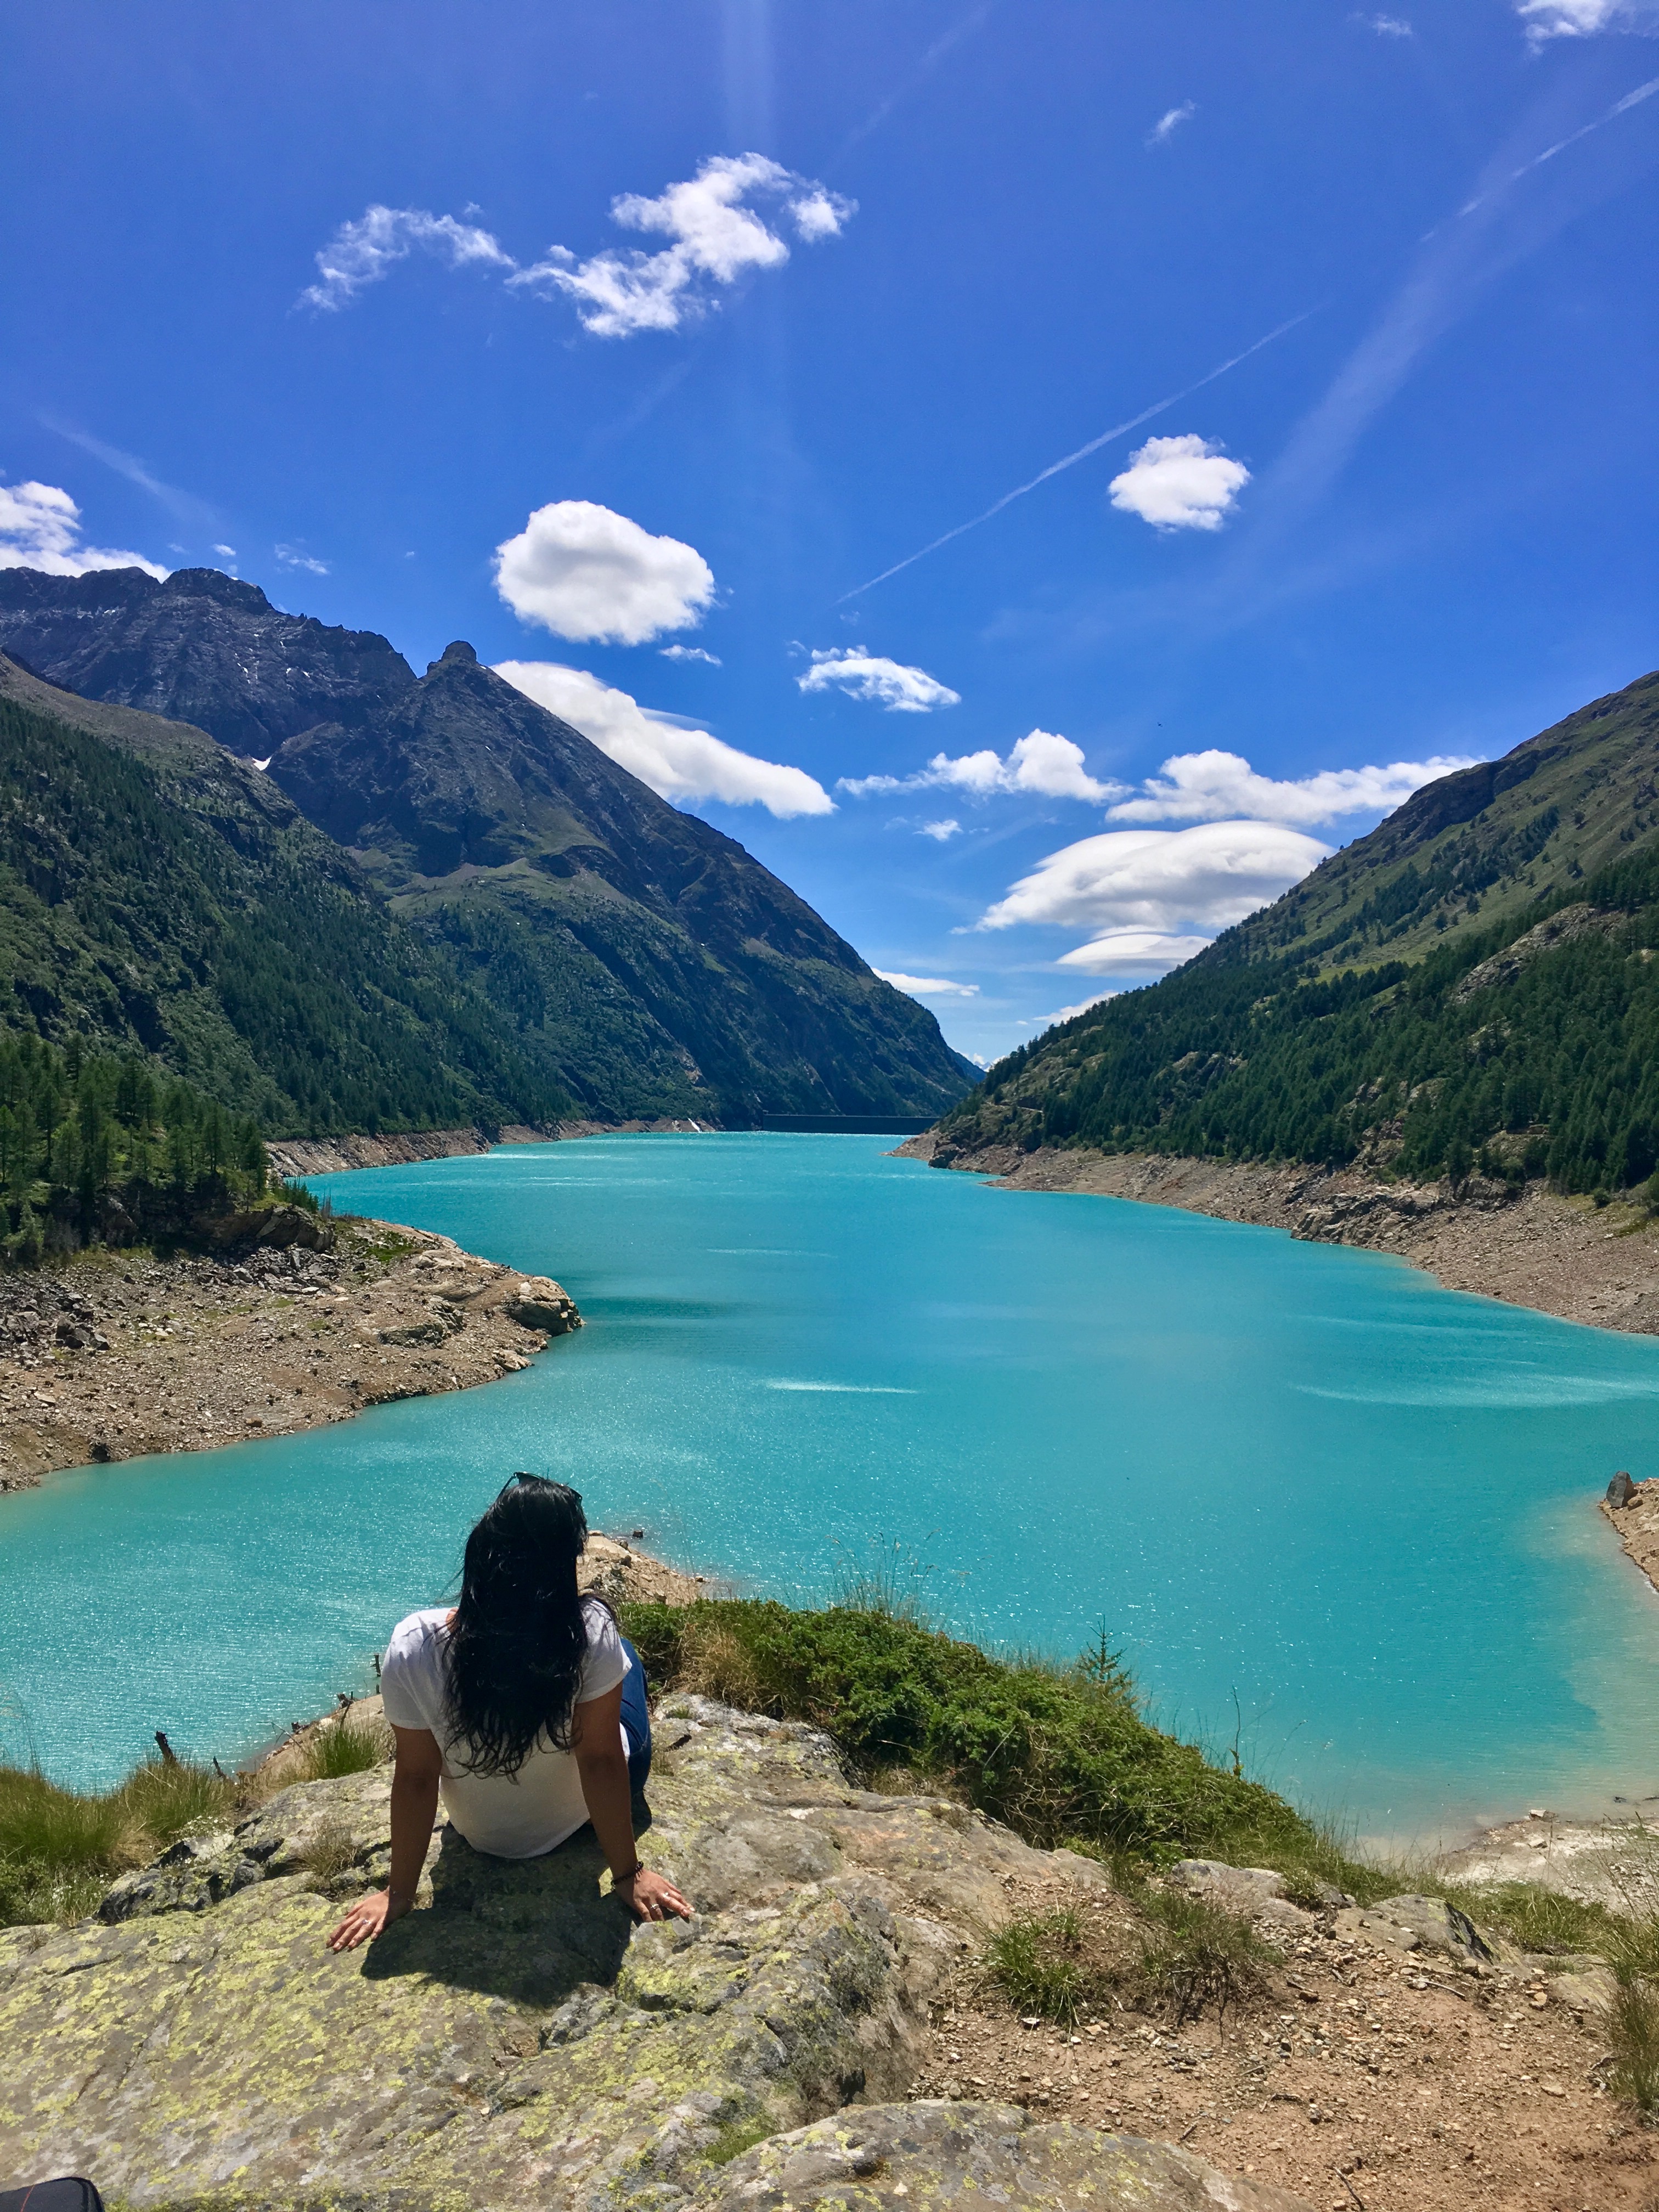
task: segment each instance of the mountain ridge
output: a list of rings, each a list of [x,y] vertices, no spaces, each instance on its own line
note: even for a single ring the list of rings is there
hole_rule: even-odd
[[[582,1115],[602,1120],[677,1118],[748,1125],[769,1113],[930,1113],[949,1107],[978,1073],[945,1044],[933,1014],[879,979],[851,945],[732,837],[661,799],[583,736],[493,674],[459,641],[419,678],[385,639],[281,613],[258,588],[210,571],[179,571],[161,585],[139,570],[67,580],[0,572],[0,649],[15,649],[46,679],[121,705],[155,702],[191,714],[223,747],[268,763],[268,772],[399,920],[496,1010],[507,1042],[547,1071]]]

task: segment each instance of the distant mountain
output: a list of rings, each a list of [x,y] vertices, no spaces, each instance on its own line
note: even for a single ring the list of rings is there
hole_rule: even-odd
[[[547,1061],[504,1026],[451,957],[390,915],[354,861],[307,821],[277,786],[197,729],[56,690],[0,655],[0,1029],[33,1030],[59,1045],[129,1051],[160,1062],[238,1111],[254,1113],[268,1134],[550,1120],[570,1108]]]
[[[190,716],[228,747],[269,763],[270,777],[351,858],[400,919],[454,964],[495,1008],[503,1036],[598,1119],[678,1115],[741,1125],[769,1113],[933,1113],[957,1099],[978,1072],[945,1045],[933,1015],[877,977],[854,949],[736,842],[662,800],[582,736],[478,665],[471,647],[456,644],[419,679],[385,639],[279,613],[256,588],[208,570],[179,571],[162,583],[131,569],[70,580],[0,571],[0,645],[47,679],[101,699]]]
[[[1474,1167],[1510,1182],[1542,1174],[1568,1191],[1634,1185],[1659,1168],[1659,673],[1592,704],[1502,758],[1425,786],[1382,823],[1156,986],[1122,995],[1049,1031],[996,1066],[940,1127],[958,1153],[1012,1144],[1365,1164],[1384,1172],[1462,1177]]]
[[[408,663],[382,635],[351,631],[280,612],[258,587],[211,569],[179,569],[161,582],[139,568],[106,570],[70,579],[15,568],[0,572],[0,650],[52,684],[85,696],[194,725],[240,755],[263,761],[285,738],[322,720],[357,720],[416,680]]]

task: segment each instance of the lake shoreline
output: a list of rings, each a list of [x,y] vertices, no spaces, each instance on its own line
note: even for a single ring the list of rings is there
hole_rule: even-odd
[[[1385,1185],[1354,1171],[1201,1158],[1043,1148],[1027,1154],[1003,1146],[957,1152],[929,1131],[895,1149],[899,1156],[933,1161],[936,1152],[950,1152],[940,1165],[989,1176],[999,1189],[1112,1196],[1286,1231],[1294,1237],[1389,1253],[1432,1275],[1445,1288],[1492,1297],[1583,1325],[1636,1334],[1659,1335],[1659,1225],[1637,1206],[1616,1201],[1599,1210],[1587,1199],[1565,1199],[1534,1182],[1515,1197],[1485,1184],[1472,1196],[1455,1199],[1448,1186]]]
[[[291,1178],[483,1155],[503,1146],[515,1146],[568,1141],[599,1135],[653,1133],[715,1133],[719,1125],[682,1118],[611,1123],[574,1119],[547,1125],[508,1125],[491,1134],[477,1126],[381,1134],[355,1133],[321,1138],[271,1139],[265,1149],[274,1173]]]
[[[442,1235],[352,1216],[327,1223],[293,1207],[269,1217],[266,1240],[241,1253],[88,1250],[63,1266],[0,1277],[0,1492],[33,1488],[52,1473],[161,1454],[210,1449],[346,1420],[376,1404],[477,1386],[523,1369],[555,1336],[582,1325],[576,1308],[557,1285],[473,1256]]]

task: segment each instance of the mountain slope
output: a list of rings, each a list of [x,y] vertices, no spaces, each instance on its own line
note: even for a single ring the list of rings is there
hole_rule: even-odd
[[[504,1032],[597,1118],[681,1116],[747,1124],[766,1113],[936,1113],[958,1098],[977,1072],[945,1044],[933,1015],[878,978],[852,947],[732,839],[669,805],[581,736],[453,647],[419,680],[385,640],[278,613],[254,587],[199,569],[157,583],[138,570],[68,580],[0,571],[0,643],[48,678],[107,700],[188,714],[223,744],[258,757],[310,819],[345,848],[402,919],[454,960],[495,1007]]]
[[[277,787],[197,729],[63,694],[0,657],[0,1026],[149,1055],[276,1133],[549,1119],[569,1106],[544,1063],[503,1036],[491,1011],[449,959],[390,915],[349,857],[309,824]]]
[[[1647,677],[1492,763],[1425,787],[1377,829],[1158,984],[1096,1007],[1010,1055],[940,1127],[957,1152],[1008,1144],[1365,1164],[1380,1171],[1461,1178],[1474,1164],[1511,1182],[1543,1174],[1568,1191],[1634,1185],[1659,1164],[1659,675]]]
[[[1480,763],[1422,787],[1374,830],[1328,860],[1280,900],[1231,930],[1203,960],[1266,959],[1291,951],[1327,973],[1382,959],[1419,960],[1449,939],[1505,924],[1553,892],[1568,891],[1659,827],[1659,676],[1656,672],[1587,706],[1495,762]]]
[[[270,760],[270,773],[309,817],[349,848],[399,913],[454,946],[495,1000],[550,1039],[562,1079],[593,1107],[745,1121],[763,1113],[931,1111],[959,1097],[967,1078],[929,1013],[876,976],[850,945],[732,838],[662,800],[573,729],[477,663],[470,646],[455,643],[421,680],[356,728],[328,725],[289,740]]]

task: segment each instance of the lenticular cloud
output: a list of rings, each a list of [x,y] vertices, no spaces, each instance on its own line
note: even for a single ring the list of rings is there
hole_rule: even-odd
[[[760,805],[779,819],[833,812],[834,802],[814,778],[800,769],[744,753],[703,730],[688,727],[641,708],[632,696],[581,670],[548,662],[505,661],[494,671],[537,703],[571,724],[605,754],[672,804],[686,804],[712,798],[732,805]]]

